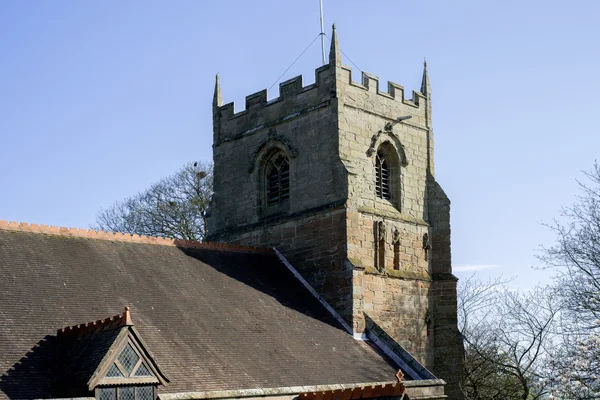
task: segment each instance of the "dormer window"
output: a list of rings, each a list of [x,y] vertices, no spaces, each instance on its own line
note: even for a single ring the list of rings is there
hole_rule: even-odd
[[[61,364],[64,369],[59,374],[57,392],[93,394],[97,400],[156,400],[158,386],[165,386],[169,381],[162,372],[141,339],[131,320],[129,309],[127,307],[124,313],[110,318],[59,330],[58,337],[61,349],[65,350]],[[76,385],[85,385],[85,387],[76,387]],[[93,365],[93,370],[86,366]]]
[[[115,387],[107,387],[97,388],[97,394],[96,398],[99,400],[154,400],[156,397],[156,391],[155,386],[119,386]]]
[[[146,359],[141,348],[133,338],[128,338],[118,356],[111,363],[104,377],[98,381],[96,391],[98,400],[154,400],[156,397],[156,388],[159,383],[159,381],[149,365],[150,360]]]
[[[147,377],[152,377],[154,376],[147,367],[146,364],[134,349],[130,343],[128,343],[119,356],[111,366],[106,375],[107,378],[124,378]]]

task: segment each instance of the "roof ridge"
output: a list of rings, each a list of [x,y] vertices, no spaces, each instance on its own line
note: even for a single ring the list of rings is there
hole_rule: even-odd
[[[126,326],[133,326],[130,315],[130,310],[128,306],[126,306],[123,313],[103,319],[81,324],[70,326],[57,330],[57,334],[63,336],[67,335],[72,336],[86,335],[95,332],[112,330]]]
[[[122,242],[148,244],[171,246],[178,247],[241,251],[272,253],[273,249],[248,246],[230,243],[213,242],[209,243],[189,240],[165,238],[161,237],[140,235],[81,228],[72,228],[47,225],[30,224],[23,222],[0,220],[0,230],[25,232],[69,237],[73,237]]]

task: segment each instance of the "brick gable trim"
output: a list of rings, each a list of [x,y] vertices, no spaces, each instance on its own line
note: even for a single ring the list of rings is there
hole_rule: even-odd
[[[269,248],[262,248],[225,243],[208,243],[178,239],[174,239],[116,232],[106,232],[101,230],[97,231],[92,229],[62,227],[47,225],[30,224],[23,222],[0,220],[0,230],[13,231],[69,237],[82,238],[133,243],[160,245],[188,248],[198,248],[212,250],[265,253],[271,253],[274,251]]]

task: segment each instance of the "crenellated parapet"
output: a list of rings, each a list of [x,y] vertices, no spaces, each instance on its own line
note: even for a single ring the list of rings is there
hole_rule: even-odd
[[[318,109],[329,106],[331,99],[335,97],[335,76],[330,65],[325,65],[315,70],[315,83],[305,86],[301,75],[288,80],[279,84],[279,96],[268,101],[268,91],[265,89],[245,97],[245,110],[237,111],[233,102],[220,106],[213,107],[215,125],[214,130],[214,141],[215,145],[253,133],[264,128],[269,128]]]
[[[361,74],[361,80],[362,84],[357,83],[352,80],[352,72],[351,68],[343,67],[349,76],[348,83],[353,86],[364,90],[368,92],[374,93],[385,98],[392,99],[402,104],[417,108],[421,105],[426,98],[421,92],[412,90],[412,96],[409,100],[405,98],[405,90],[403,86],[391,81],[387,81],[387,91],[381,91],[379,83],[379,77],[364,71]]]
[[[413,115],[425,115],[426,96],[421,92],[413,90],[411,99],[405,99],[405,90],[403,86],[393,82],[387,82],[387,91],[381,90],[378,76],[362,71],[360,82],[353,81],[352,68],[342,65],[327,64],[315,70],[315,83],[305,86],[301,75],[297,76],[279,84],[279,96],[269,101],[267,88],[245,97],[245,109],[237,111],[234,102],[221,105],[217,103],[213,107],[215,130],[214,144],[218,145],[223,142],[236,139],[263,129],[272,127],[315,110],[329,106],[332,99],[342,98],[346,104],[368,109],[370,104],[379,111],[388,109],[391,114],[389,118],[394,119],[399,112],[407,112]],[[354,91],[360,96],[351,96]],[[218,94],[220,100],[220,88]]]
[[[352,69],[346,66],[340,66],[338,92],[343,93],[344,105],[375,114],[383,118],[393,121],[400,116],[410,115],[412,119],[405,123],[422,128],[426,127],[428,100],[427,96],[419,91],[413,90],[411,98],[406,98],[405,88],[401,85],[391,81],[387,81],[387,87],[382,85],[386,84],[376,76],[367,72],[361,72],[359,81],[354,79]]]

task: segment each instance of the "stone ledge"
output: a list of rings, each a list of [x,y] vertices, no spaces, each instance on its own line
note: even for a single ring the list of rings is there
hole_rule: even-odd
[[[422,226],[429,227],[429,224],[424,220],[420,218],[412,217],[401,213],[397,211],[386,210],[368,207],[362,206],[355,209],[360,213],[383,217],[397,221],[404,222],[412,223],[416,225]]]
[[[302,211],[290,214],[279,215],[267,218],[251,224],[240,227],[233,227],[220,230],[207,236],[206,241],[209,242],[217,241],[230,236],[248,232],[261,228],[268,228],[280,224],[293,221],[314,215],[324,211],[328,211],[345,210],[345,200],[339,200],[327,204]]]
[[[409,271],[397,270],[387,268],[382,272],[375,268],[371,266],[365,266],[361,264],[360,260],[353,258],[348,258],[347,261],[352,265],[353,269],[365,271],[366,274],[392,278],[398,279],[411,280],[417,280],[421,281],[430,282],[434,280],[429,274],[425,273],[421,273],[413,271]]]

